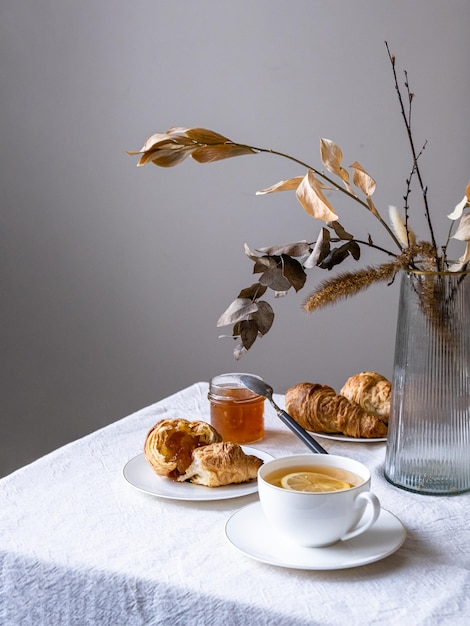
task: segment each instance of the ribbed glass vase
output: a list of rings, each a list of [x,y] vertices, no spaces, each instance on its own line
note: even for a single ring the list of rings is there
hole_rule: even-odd
[[[448,495],[470,491],[470,272],[428,272],[411,271],[402,273],[397,326],[391,405],[385,464],[385,478],[398,487],[423,494]]]

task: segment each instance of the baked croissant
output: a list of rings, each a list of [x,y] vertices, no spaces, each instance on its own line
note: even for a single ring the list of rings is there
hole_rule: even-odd
[[[378,418],[365,412],[359,405],[350,402],[346,397],[339,395],[329,386],[304,382],[296,385],[288,389],[285,396],[286,409],[293,419],[307,430],[328,433],[341,433],[350,437],[373,438],[381,438],[387,436],[387,426]]]
[[[368,413],[379,417],[384,423],[388,423],[390,408],[391,384],[385,377],[375,372],[362,372],[349,378],[340,391],[340,395],[345,396],[349,400],[358,404]]]
[[[207,445],[193,450],[193,461],[184,474],[178,477],[178,481],[188,480],[193,483],[210,487],[214,487],[231,484],[247,482],[256,478],[259,467],[263,464],[262,460],[255,456],[245,454],[240,445],[229,442],[224,442]]]
[[[208,423],[201,421],[191,421],[180,418],[174,419],[163,419],[156,423],[147,434],[144,446],[144,452],[147,462],[158,475],[176,478],[184,473],[192,462],[193,451],[202,446],[222,441],[221,435]]]

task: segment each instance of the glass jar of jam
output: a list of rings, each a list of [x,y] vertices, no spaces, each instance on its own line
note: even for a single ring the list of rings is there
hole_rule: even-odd
[[[211,424],[220,434],[224,441],[229,441],[241,444],[257,442],[264,436],[264,404],[265,398],[256,394],[245,387],[240,381],[241,373],[228,373],[215,376],[209,383],[210,418]]]

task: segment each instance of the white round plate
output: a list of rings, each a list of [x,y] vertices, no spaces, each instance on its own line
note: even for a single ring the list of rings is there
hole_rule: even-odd
[[[364,438],[350,437],[345,435],[339,434],[329,434],[325,433],[311,432],[312,436],[325,439],[341,441],[348,442],[363,443],[386,442],[388,438]]]
[[[207,487],[186,482],[177,482],[165,477],[158,476],[148,464],[143,453],[130,460],[123,468],[123,475],[127,482],[137,489],[148,494],[168,499],[191,501],[204,501],[228,499],[256,493],[258,489],[257,479],[246,483],[215,487]],[[246,454],[254,455],[266,462],[273,459],[272,455],[260,450],[246,446],[241,447]]]
[[[387,510],[382,509],[379,518],[370,529],[358,537],[323,548],[308,548],[292,544],[279,537],[270,527],[262,511],[260,503],[256,502],[239,510],[230,517],[226,524],[225,531],[228,540],[242,553],[260,562],[287,568],[307,570],[331,570],[351,568],[369,564],[387,557],[400,548],[406,537],[406,531],[399,519]]]

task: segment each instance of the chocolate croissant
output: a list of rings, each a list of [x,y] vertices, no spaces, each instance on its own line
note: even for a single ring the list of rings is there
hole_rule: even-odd
[[[147,434],[144,446],[144,452],[147,462],[158,475],[176,478],[184,473],[192,462],[193,451],[202,446],[222,441],[221,435],[208,423],[201,421],[191,421],[180,418],[161,420],[154,425]]]
[[[387,425],[390,412],[391,383],[383,376],[375,372],[362,372],[349,378],[340,391],[340,395],[344,396],[349,400],[358,404],[368,413],[378,417]]]
[[[245,454],[240,445],[229,442],[222,442],[208,445],[193,450],[193,461],[184,474],[178,477],[178,481],[188,480],[193,483],[210,487],[214,487],[231,484],[247,482],[257,478],[257,472],[263,461],[256,456]]]
[[[341,433],[350,437],[365,438],[381,438],[387,436],[387,427],[378,417],[369,414],[357,404],[350,402],[346,397],[339,395],[329,386],[305,382],[296,385],[288,389],[285,396],[286,409],[293,419],[308,431],[329,433]]]

